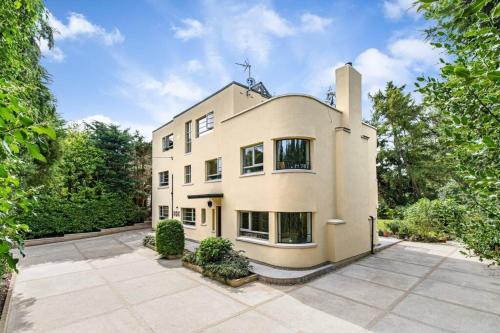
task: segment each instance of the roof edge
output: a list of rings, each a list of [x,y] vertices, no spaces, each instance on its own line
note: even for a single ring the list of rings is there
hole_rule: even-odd
[[[341,111],[311,95],[299,93],[290,93],[288,94],[284,94],[275,96],[265,101],[253,106],[241,111],[238,113],[230,116],[225,119],[224,119],[220,122],[223,123],[232,119],[261,106],[272,101],[282,98],[289,97],[303,97],[311,99],[337,112],[342,113],[342,111]]]
[[[173,122],[174,119],[189,111],[195,107],[206,101],[229,87],[233,85],[236,85],[241,87],[245,89],[249,88],[243,84],[236,81],[231,81],[231,82],[221,88],[203,99],[200,101],[194,104],[183,111],[175,115],[171,120],[157,128],[152,131],[152,133],[153,133],[161,129],[169,124]],[[261,94],[255,91],[254,91],[255,93],[259,94]]]

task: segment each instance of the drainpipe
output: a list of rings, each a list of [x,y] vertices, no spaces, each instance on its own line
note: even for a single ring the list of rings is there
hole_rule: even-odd
[[[375,218],[373,216],[369,216],[370,221],[371,225],[371,238],[370,236],[371,243],[371,247],[370,245],[371,250],[370,253],[373,254],[374,254],[374,224]]]
[[[174,209],[174,176],[172,172],[171,187],[171,218],[174,219],[173,213]]]

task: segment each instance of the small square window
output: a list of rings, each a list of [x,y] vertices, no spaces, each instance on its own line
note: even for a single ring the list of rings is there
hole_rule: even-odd
[[[242,173],[244,174],[258,172],[263,172],[263,144],[259,144],[253,146],[242,148]]]
[[[167,206],[159,206],[159,220],[163,220],[168,218],[169,214],[169,207]]]
[[[167,151],[168,150],[173,149],[173,134],[171,134],[162,138],[162,147],[163,151]]]
[[[159,186],[169,186],[169,173],[168,171],[164,171],[159,173]]]

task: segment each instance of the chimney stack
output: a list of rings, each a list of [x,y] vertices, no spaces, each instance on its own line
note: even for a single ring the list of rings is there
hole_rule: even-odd
[[[361,104],[361,74],[353,68],[351,62],[347,62],[344,66],[336,69],[336,108],[342,111],[342,126],[351,129],[359,127],[361,124],[362,119]]]

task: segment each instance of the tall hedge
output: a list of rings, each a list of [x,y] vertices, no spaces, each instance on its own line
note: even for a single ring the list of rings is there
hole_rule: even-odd
[[[157,252],[163,256],[171,256],[180,255],[183,253],[185,240],[184,231],[183,227],[180,221],[173,219],[167,219],[159,222],[156,227],[156,248]]]

